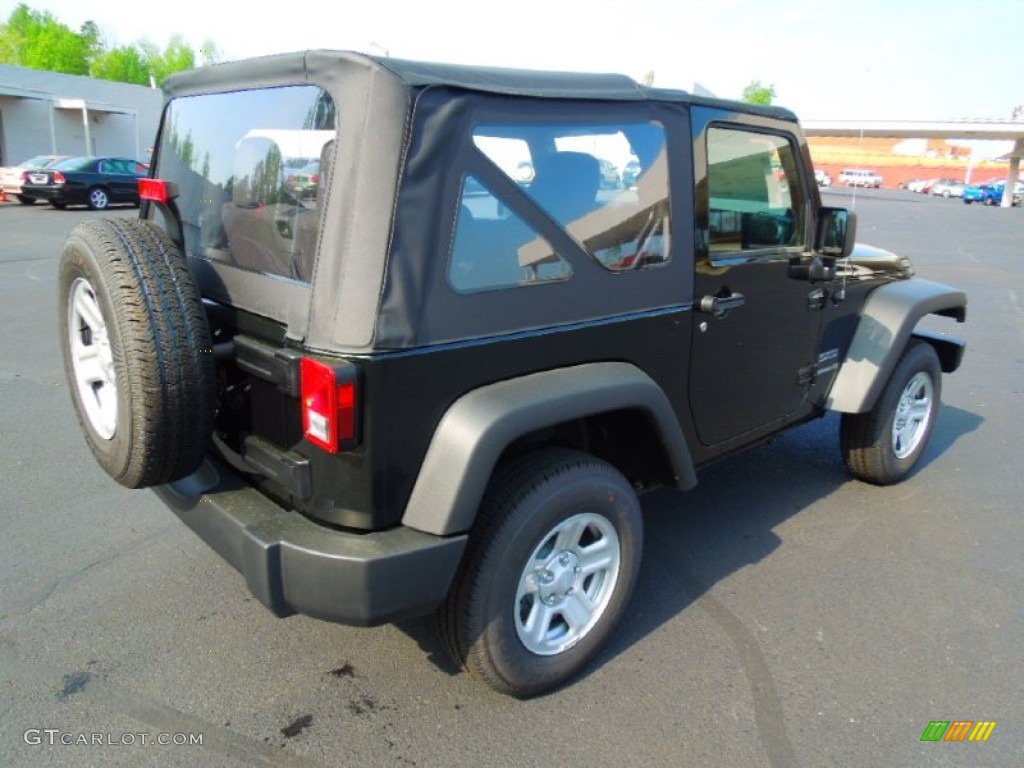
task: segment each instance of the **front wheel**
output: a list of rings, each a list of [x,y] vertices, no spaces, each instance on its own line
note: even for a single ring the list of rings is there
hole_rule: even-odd
[[[912,342],[905,351],[873,408],[866,413],[842,415],[840,430],[840,439],[846,465],[853,476],[870,483],[886,485],[900,481],[912,471],[923,454],[936,420],[941,394],[941,369],[938,357],[933,347],[925,342]]]
[[[500,692],[522,698],[541,693],[572,678],[592,658],[612,632],[624,610],[635,583],[641,555],[642,529],[639,501],[627,480],[610,465],[581,452],[556,449],[537,452],[507,465],[497,475],[486,494],[478,522],[456,583],[438,614],[440,636],[454,660]]]

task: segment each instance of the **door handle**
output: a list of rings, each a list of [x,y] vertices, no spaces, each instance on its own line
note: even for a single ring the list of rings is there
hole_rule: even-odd
[[[701,298],[698,304],[698,311],[703,313],[710,314],[716,318],[721,319],[727,316],[731,310],[741,307],[745,304],[745,298],[743,294],[737,293],[733,293],[725,296],[705,296]]]

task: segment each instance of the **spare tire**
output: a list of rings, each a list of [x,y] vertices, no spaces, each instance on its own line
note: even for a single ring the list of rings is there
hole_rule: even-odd
[[[200,295],[180,251],[162,228],[144,220],[114,219],[85,222],[76,226],[65,243],[59,270],[60,333],[65,367],[73,403],[87,442],[100,465],[115,480],[128,488],[142,488],[174,481],[190,474],[201,463],[212,431],[215,406],[215,373],[210,334]]]

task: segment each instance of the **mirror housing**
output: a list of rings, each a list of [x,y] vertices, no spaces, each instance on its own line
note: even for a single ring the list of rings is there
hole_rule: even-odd
[[[818,211],[818,223],[814,250],[825,256],[837,258],[847,258],[851,253],[855,244],[856,232],[856,214],[846,209],[823,206]]]
[[[788,274],[791,279],[804,280],[811,283],[828,282],[837,279],[836,257],[814,255],[809,262],[804,262],[798,257],[790,260]]]

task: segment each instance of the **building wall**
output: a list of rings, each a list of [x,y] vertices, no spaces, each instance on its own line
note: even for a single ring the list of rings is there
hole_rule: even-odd
[[[0,65],[0,165],[14,164],[33,155],[53,153],[72,155],[91,154],[128,156],[145,162],[149,159],[146,149],[153,146],[163,100],[161,91],[134,85],[4,65]],[[85,99],[93,109],[89,110],[91,146],[87,148],[81,109],[53,108],[53,133],[50,126],[50,109],[55,99]],[[105,110],[109,108],[136,112],[138,116],[138,138],[134,115]]]
[[[909,140],[904,139],[828,137],[815,136],[807,138],[815,168],[829,173],[835,181],[843,168],[867,168],[875,171],[883,177],[883,187],[897,187],[913,179],[950,178],[976,183],[997,178],[1007,178],[1009,161],[988,159],[971,159],[970,149],[944,140]],[[919,151],[915,154],[909,151],[916,146]],[[997,145],[1007,142],[991,142]]]

